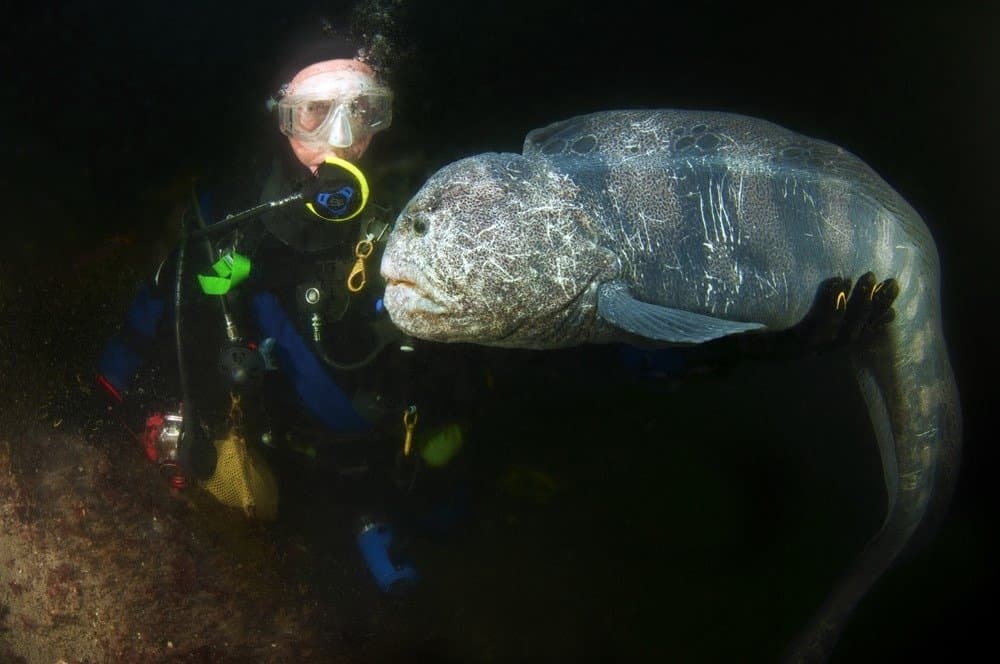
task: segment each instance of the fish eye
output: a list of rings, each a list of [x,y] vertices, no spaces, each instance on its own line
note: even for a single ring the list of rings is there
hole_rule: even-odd
[[[426,221],[418,218],[413,221],[412,227],[415,234],[419,235],[423,235],[426,233],[428,225]]]

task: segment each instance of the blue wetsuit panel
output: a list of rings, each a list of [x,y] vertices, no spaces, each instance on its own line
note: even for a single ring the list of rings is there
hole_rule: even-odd
[[[140,290],[134,299],[127,313],[125,327],[121,332],[108,341],[103,350],[98,365],[100,373],[119,391],[125,390],[138,370],[147,359],[137,346],[148,347],[152,344],[166,308],[166,302],[152,293],[150,286],[146,283]],[[130,338],[140,343],[129,343]]]
[[[130,348],[121,338],[116,336],[107,342],[102,352],[98,365],[100,374],[116,389],[120,392],[124,391],[130,383],[132,378],[144,362],[144,358]]]
[[[348,397],[329,375],[320,361],[297,330],[275,297],[269,293],[260,293],[253,297],[253,305],[262,338],[271,337],[276,340],[276,350],[282,369],[307,407],[323,424],[336,433],[353,434],[366,431],[371,425],[354,410]]]

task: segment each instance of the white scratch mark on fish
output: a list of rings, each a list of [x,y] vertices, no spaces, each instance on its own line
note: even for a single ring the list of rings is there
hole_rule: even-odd
[[[707,223],[704,212],[704,203],[703,198],[700,192],[698,192],[700,213],[704,231],[706,243],[710,243],[711,239],[709,235],[707,227]]]
[[[808,192],[805,188],[802,190],[802,194],[805,200],[809,202],[813,208],[817,207],[814,199]]]
[[[711,176],[709,179],[708,193],[710,204],[710,209],[713,221],[713,225],[716,229],[716,234],[717,240],[724,244],[729,242],[726,231],[726,227],[722,215],[722,210],[716,207],[720,204],[716,200],[716,190],[722,186],[719,184],[714,184]]]
[[[720,242],[719,226],[714,204],[713,183],[710,175],[707,188],[708,200],[709,205],[708,207],[716,242]]]
[[[843,229],[839,228],[836,224],[830,221],[826,216],[820,215],[819,218],[822,223],[829,228],[833,230],[835,234],[839,235],[842,239],[847,237],[847,233]]]
[[[666,269],[681,271],[682,273],[682,267],[678,256],[674,247],[670,248],[675,265],[664,264],[663,267]]]
[[[506,270],[504,269],[502,264],[494,257],[491,257],[488,262],[499,272],[503,275],[505,279],[511,282],[516,282],[522,280],[521,278],[514,279],[512,275]]]
[[[728,233],[730,244],[737,238],[736,237],[732,220],[725,206],[724,193],[723,185],[720,183],[717,189],[718,199],[718,205],[729,231]]]

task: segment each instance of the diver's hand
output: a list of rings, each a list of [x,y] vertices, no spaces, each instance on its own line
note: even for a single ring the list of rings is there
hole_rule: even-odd
[[[779,349],[784,345],[786,350],[795,350],[796,345],[805,350],[813,350],[838,345],[854,343],[880,330],[894,319],[895,312],[892,306],[899,292],[898,282],[891,278],[878,282],[873,272],[868,271],[852,287],[849,279],[838,277],[829,279],[820,284],[812,307],[800,323],[785,331],[777,334],[772,341],[776,342]]]
[[[846,304],[842,325],[837,340],[842,343],[855,343],[864,338],[881,330],[895,318],[895,311],[892,306],[900,290],[897,280],[890,278],[878,283],[873,272],[867,272],[856,283]]]
[[[820,284],[812,306],[799,323],[785,330],[777,331],[750,332],[699,345],[693,354],[704,364],[715,369],[724,368],[746,359],[788,358],[863,341],[881,330],[894,319],[895,312],[892,306],[899,292],[898,282],[891,278],[878,282],[873,272],[867,272],[852,286],[850,279],[839,277],[830,278]]]

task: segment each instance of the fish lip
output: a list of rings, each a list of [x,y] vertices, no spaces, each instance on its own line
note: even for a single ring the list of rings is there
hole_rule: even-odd
[[[386,277],[385,296],[392,300],[404,297],[410,301],[408,309],[416,313],[441,315],[448,312],[449,308],[441,302],[430,292],[421,286],[419,281],[409,276]],[[402,296],[392,294],[409,291],[408,295]]]
[[[386,283],[386,287],[400,287],[409,288],[418,294],[433,301],[433,297],[423,288],[419,285],[420,281],[414,277],[408,276],[396,276],[390,277],[383,275]]]

